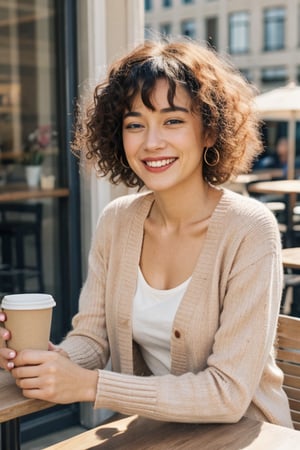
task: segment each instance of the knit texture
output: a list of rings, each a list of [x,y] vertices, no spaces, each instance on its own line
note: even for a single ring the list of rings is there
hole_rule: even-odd
[[[107,408],[127,414],[135,414],[166,421],[191,422],[236,422],[244,415],[282,425],[292,427],[287,398],[282,388],[282,373],[275,363],[273,349],[282,289],[281,243],[276,218],[259,202],[222,188],[222,196],[209,221],[205,242],[193,273],[191,281],[176,313],[171,336],[171,374],[161,376],[150,376],[132,337],[131,312],[143,239],[144,222],[154,201],[153,193],[135,194],[118,198],[107,206],[100,218],[90,251],[88,276],[80,295],[79,312],[73,319],[73,329],[61,345],[75,362],[90,369],[99,369],[98,388],[94,408]],[[111,355],[112,371],[103,370]]]

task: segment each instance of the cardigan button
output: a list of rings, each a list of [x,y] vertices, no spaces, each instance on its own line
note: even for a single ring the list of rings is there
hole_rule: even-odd
[[[176,338],[180,338],[181,336],[181,335],[180,331],[176,329],[174,332],[174,334]]]

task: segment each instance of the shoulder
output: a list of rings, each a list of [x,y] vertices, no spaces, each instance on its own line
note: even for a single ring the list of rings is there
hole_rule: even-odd
[[[281,260],[281,238],[278,223],[273,213],[261,201],[224,189],[221,201],[223,210],[218,219],[214,225],[214,229],[216,236],[216,245],[227,260],[232,275],[238,273],[265,258],[266,264],[279,264]]]
[[[109,203],[104,209],[100,215],[97,228],[107,228],[107,226],[111,228],[121,223],[123,227],[127,222],[127,221],[132,219],[134,217],[147,215],[153,201],[153,194],[149,192],[141,193],[130,194],[118,197]]]
[[[228,212],[236,219],[245,220],[249,220],[251,217],[253,221],[260,220],[264,220],[269,221],[273,224],[277,223],[273,213],[270,211],[264,203],[254,198],[248,197],[242,195],[226,189],[223,189],[223,200],[226,204],[228,208]]]
[[[145,192],[141,193],[137,193],[121,196],[115,199],[108,204],[104,209],[102,215],[110,215],[112,216],[121,214],[124,215],[130,214],[135,211],[140,211],[140,209],[144,207],[147,208],[148,205],[152,203],[153,199],[153,194],[150,192]]]
[[[255,236],[264,238],[268,237],[278,239],[279,235],[279,229],[277,221],[274,215],[267,207],[264,203],[254,198],[243,196],[234,192],[224,189],[222,202],[225,206],[226,210],[227,223],[230,223],[231,229],[235,229],[237,233],[251,236]]]

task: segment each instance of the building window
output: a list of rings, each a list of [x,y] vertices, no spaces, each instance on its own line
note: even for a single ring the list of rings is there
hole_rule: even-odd
[[[231,54],[238,54],[247,53],[249,50],[249,12],[238,12],[232,13],[229,17],[229,50]]]
[[[262,71],[261,76],[261,80],[263,83],[270,84],[279,84],[286,83],[287,81],[287,71],[285,67],[281,66],[276,66],[278,67],[273,67],[263,68]]]
[[[218,46],[218,18],[216,17],[209,17],[211,18],[207,18],[205,23],[206,25],[206,40],[209,46],[210,46],[217,50]]]
[[[194,0],[182,0],[182,3],[185,4],[190,4],[194,3]]]
[[[162,0],[162,6],[165,8],[172,7],[172,0]]]
[[[154,32],[153,28],[149,25],[146,24],[144,28],[144,38],[147,40],[151,40],[152,38],[153,40]]]
[[[170,23],[163,23],[165,24],[160,24],[160,33],[165,36],[170,36],[172,33],[172,24]]]
[[[181,34],[190,38],[195,39],[196,35],[196,25],[194,20],[186,20],[182,22],[181,23]]]
[[[149,11],[152,10],[152,0],[144,0],[144,7],[145,11]]]
[[[271,51],[283,49],[285,45],[285,8],[272,8],[264,10],[264,51]]]
[[[252,74],[250,70],[248,69],[240,69],[240,72],[241,74],[244,78],[245,79],[250,83],[253,81],[252,78]]]

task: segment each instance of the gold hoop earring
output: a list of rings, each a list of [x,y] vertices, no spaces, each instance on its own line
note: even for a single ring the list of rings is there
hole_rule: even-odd
[[[220,159],[220,154],[218,150],[216,148],[212,147],[208,148],[209,147],[205,147],[204,150],[203,159],[206,164],[211,167],[213,167],[217,165],[219,163]],[[211,155],[209,155],[209,153],[210,151]]]

